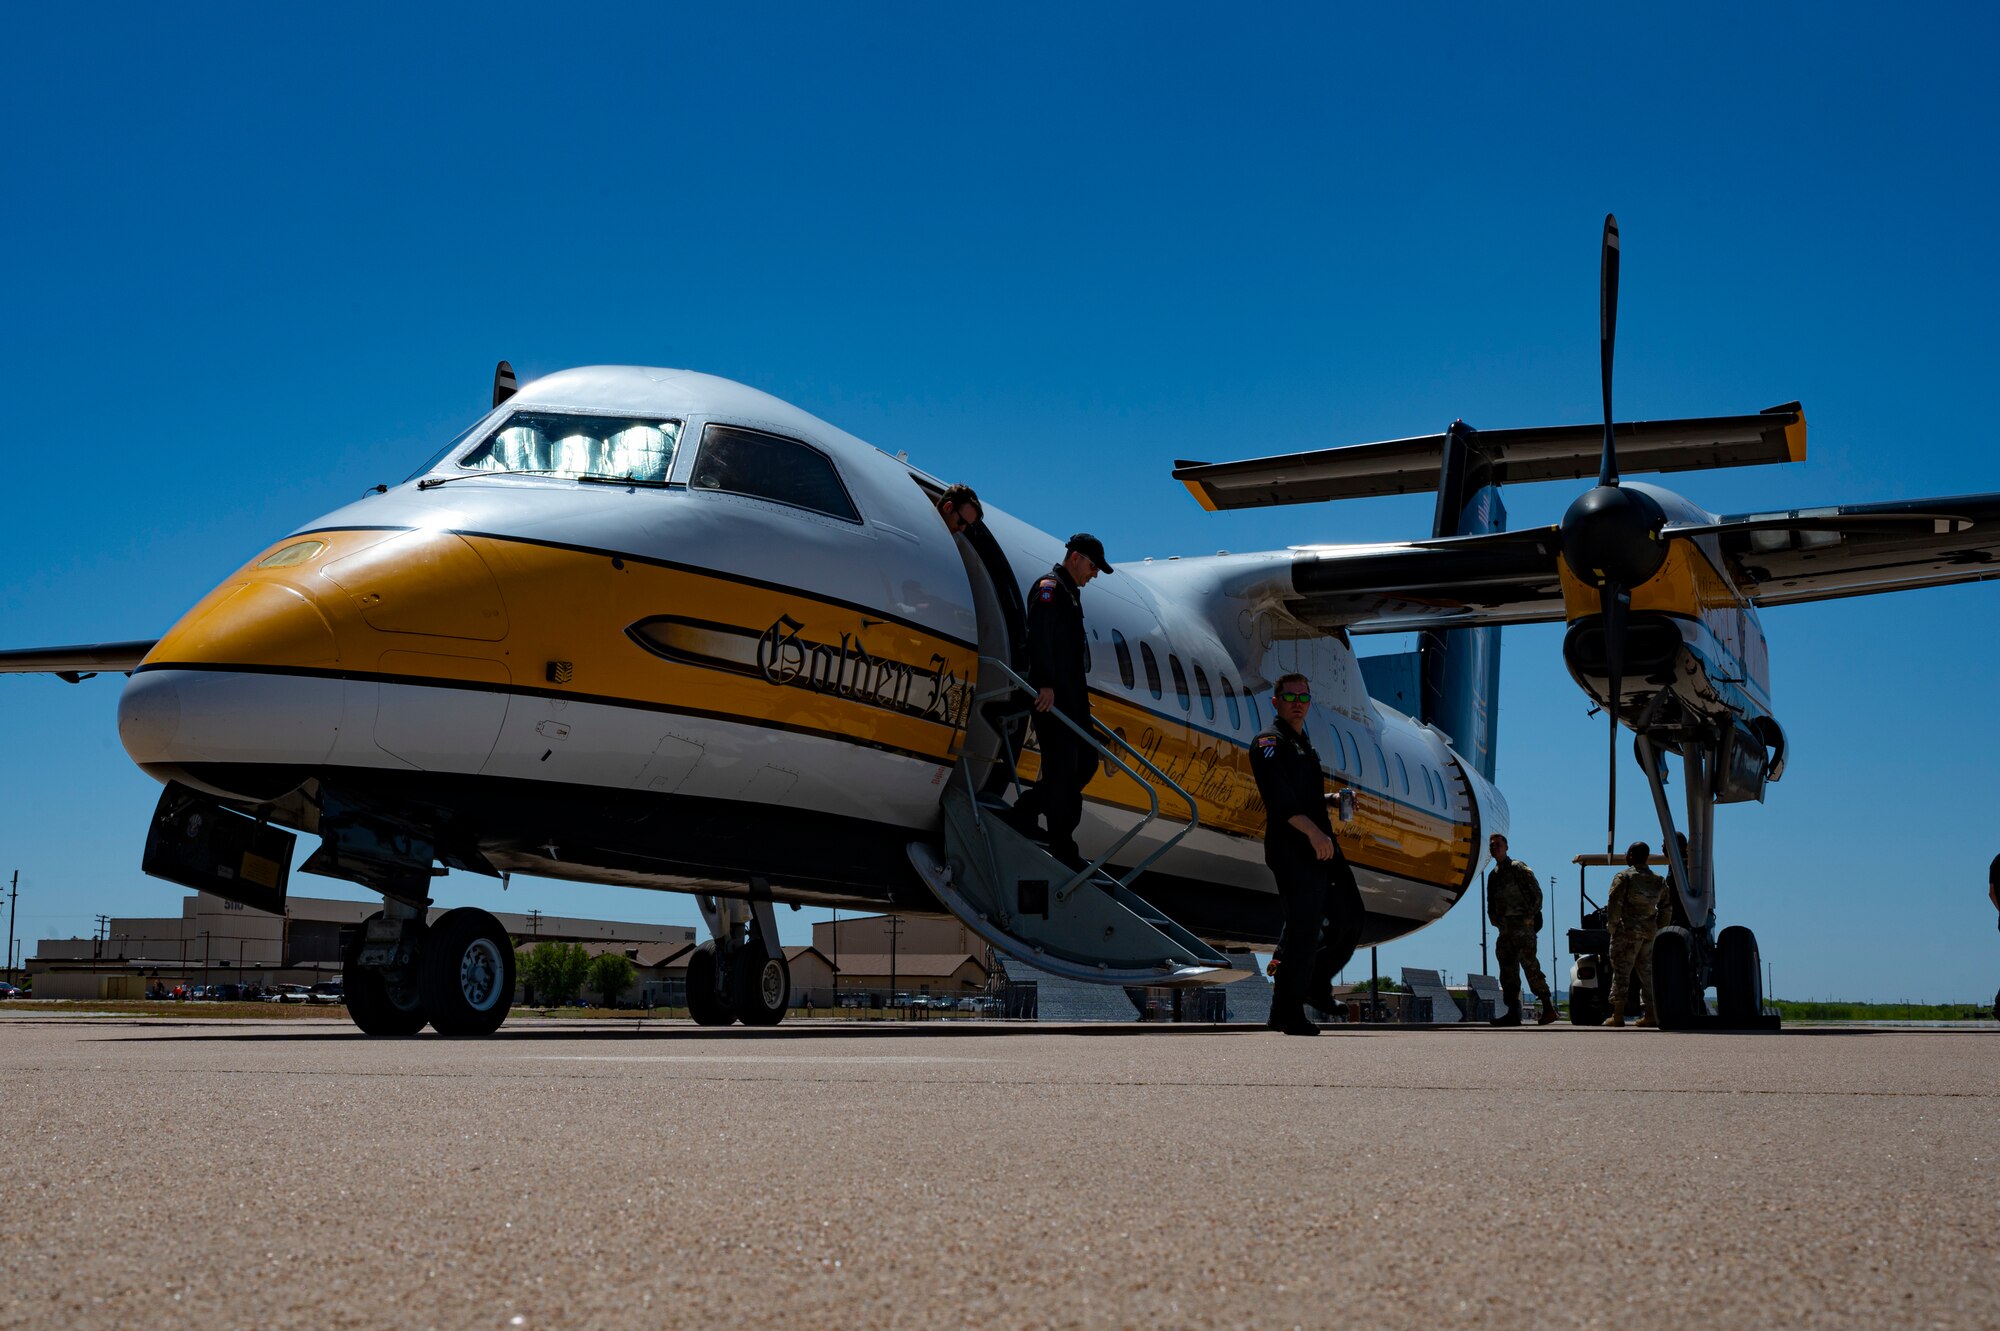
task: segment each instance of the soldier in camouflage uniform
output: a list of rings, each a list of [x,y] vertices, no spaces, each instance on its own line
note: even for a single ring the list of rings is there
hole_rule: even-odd
[[[1522,1024],[1520,993],[1524,969],[1530,988],[1539,1001],[1539,1024],[1546,1025],[1558,1020],[1556,1004],[1537,957],[1537,937],[1542,924],[1542,892],[1531,869],[1523,862],[1509,858],[1507,837],[1494,833],[1488,842],[1494,863],[1487,899],[1488,918],[1498,931],[1496,953],[1506,1010],[1490,1023],[1496,1026],[1518,1026]]]
[[[1652,968],[1655,933],[1672,922],[1672,896],[1667,881],[1647,868],[1651,848],[1644,841],[1630,844],[1625,859],[1629,867],[1614,877],[1604,910],[1610,936],[1611,1014],[1602,1024],[1608,1027],[1623,1027],[1630,978],[1635,972],[1643,993],[1646,1012],[1635,1024],[1641,1027],[1657,1026],[1655,989]]]

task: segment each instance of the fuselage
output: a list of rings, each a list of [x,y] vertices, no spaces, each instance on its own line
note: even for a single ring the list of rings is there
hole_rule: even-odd
[[[146,657],[120,700],[121,737],[134,760],[159,778],[185,781],[312,834],[346,819],[426,863],[664,889],[742,893],[753,880],[779,900],[938,910],[903,854],[908,842],[938,834],[940,788],[962,756],[994,741],[975,696],[994,685],[980,658],[1018,659],[1020,591],[1062,557],[1062,541],[988,505],[982,539],[953,538],[937,516],[933,478],[788,404],[732,382],[689,372],[616,367],[569,371],[530,383],[409,480],[289,533],[205,597]],[[1485,832],[1506,830],[1505,803],[1439,732],[1369,698],[1347,639],[1308,630],[1282,609],[1288,553],[1118,562],[1084,592],[1093,711],[1190,792],[1200,821],[1142,880],[1149,897],[1214,942],[1270,943],[1279,928],[1247,745],[1271,721],[1270,682],[1295,669],[1313,682],[1310,734],[1330,778],[1357,790],[1356,818],[1338,829],[1371,913],[1364,941],[1394,938],[1444,914],[1477,872]],[[1142,816],[1147,796],[1126,777],[1100,774],[1089,787],[1080,844],[1094,854]],[[1135,841],[1128,859],[1166,838],[1186,812],[1166,793],[1162,817]]]

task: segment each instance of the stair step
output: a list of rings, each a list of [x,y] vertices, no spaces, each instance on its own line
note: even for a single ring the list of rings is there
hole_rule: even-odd
[[[909,845],[910,861],[948,910],[996,949],[1054,973],[1095,982],[1129,985],[1225,983],[1241,977],[1227,958],[1127,887],[1099,871],[1088,884],[1097,890],[1058,896],[1075,873],[991,813],[992,803],[969,793],[962,765],[942,796],[946,835],[943,849],[920,841]],[[1046,883],[1046,891],[1030,894],[1031,911],[1020,910],[1022,883]]]

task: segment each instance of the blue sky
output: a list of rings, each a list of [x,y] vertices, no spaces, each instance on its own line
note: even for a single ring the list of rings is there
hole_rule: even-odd
[[[9,646],[155,636],[251,551],[377,482],[397,480],[479,412],[496,358],[531,374],[600,361],[700,368],[772,391],[1054,532],[1091,528],[1117,557],[1408,537],[1428,530],[1428,498],[1210,516],[1167,473],[1178,456],[1217,460],[1433,431],[1456,416],[1489,428],[1596,418],[1596,241],[1606,210],[1625,236],[1617,398],[1621,418],[1731,413],[1802,399],[1812,428],[1805,465],[1673,477],[1674,487],[1717,512],[2000,489],[1988,422],[1996,345],[1989,11],[1838,6],[1357,10],[1313,7],[804,5],[484,6],[39,7],[10,19],[0,340],[15,472],[0,524],[0,641]],[[1969,1000],[2000,984],[2000,943],[1982,872],[2000,843],[1988,795],[1999,714],[1988,671],[2000,588],[1992,584],[1771,611],[1774,696],[1795,756],[1765,805],[1720,811],[1722,916],[1756,928],[1782,995]],[[0,872],[22,869],[21,935],[88,935],[93,915],[172,913],[179,892],[136,869],[155,786],[126,761],[115,737],[116,680],[0,679]],[[1573,853],[1602,848],[1603,731],[1560,666],[1558,628],[1509,630],[1503,665],[1500,778],[1514,805],[1515,850],[1559,883],[1556,924],[1574,919]],[[453,876],[445,901],[692,923],[686,898]],[[1478,921],[1471,906],[1381,955],[1384,964],[1476,970]],[[1573,490],[1552,484],[1509,491],[1513,526],[1555,521]],[[1653,826],[1636,770],[1626,776],[1620,839]]]

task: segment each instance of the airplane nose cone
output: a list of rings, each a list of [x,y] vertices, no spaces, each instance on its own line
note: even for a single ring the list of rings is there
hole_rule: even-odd
[[[335,636],[324,614],[305,594],[281,583],[267,581],[242,585],[190,615],[155,652],[156,659],[170,656],[176,662],[198,662],[211,667],[277,665],[324,669],[339,665],[339,654]]]
[[[181,706],[178,688],[170,678],[142,673],[133,676],[125,686],[119,701],[118,725],[121,742],[134,762],[143,765],[167,761],[180,727]]]
[[[339,735],[344,686],[335,673],[341,657],[330,621],[308,593],[275,581],[256,581],[220,589],[162,638],[128,683],[120,701],[120,737],[131,759],[161,780],[177,780],[228,797],[267,799],[295,787],[307,768],[325,759]]]

